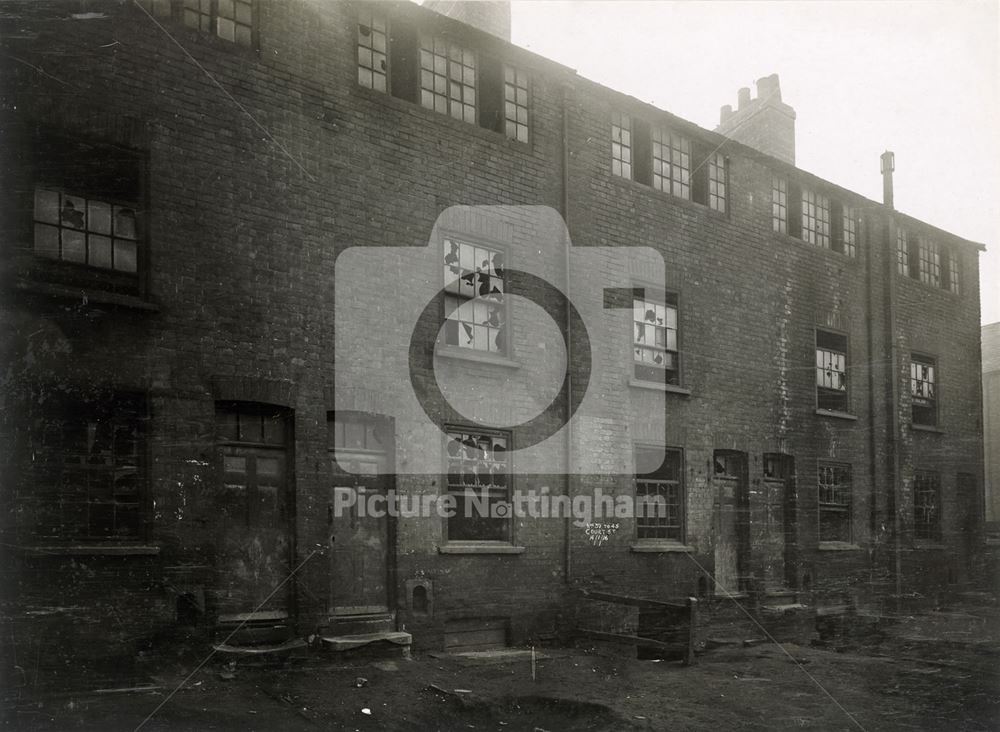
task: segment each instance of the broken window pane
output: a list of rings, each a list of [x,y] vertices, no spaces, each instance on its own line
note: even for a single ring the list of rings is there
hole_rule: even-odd
[[[679,373],[677,355],[677,300],[674,294],[658,294],[647,288],[640,288],[641,295],[633,297],[633,336],[634,378],[658,383],[679,384]]]
[[[817,408],[844,412],[848,411],[847,345],[847,336],[823,331],[816,331],[816,368]]]
[[[445,344],[504,354],[506,350],[504,335],[506,320],[503,255],[501,251],[452,239],[445,239],[443,246],[443,268],[445,297]]]
[[[502,512],[504,505],[509,499],[508,485],[509,459],[507,454],[508,440],[506,433],[478,432],[461,429],[448,430],[446,448],[448,469],[447,478],[448,493],[456,499],[455,516],[448,518],[448,540],[510,541],[510,511]]]
[[[913,424],[928,426],[937,426],[937,407],[935,391],[936,387],[936,362],[932,359],[914,354],[912,354],[910,368],[910,388],[912,405],[911,410]]]
[[[384,92],[387,88],[387,70],[386,56],[387,38],[386,21],[383,15],[371,8],[360,8],[358,19],[358,45],[359,83],[365,87]],[[431,68],[430,57],[421,52],[421,67],[427,69]],[[432,79],[425,78],[425,74],[429,75],[429,71],[422,71],[422,86],[426,87],[433,83]]]

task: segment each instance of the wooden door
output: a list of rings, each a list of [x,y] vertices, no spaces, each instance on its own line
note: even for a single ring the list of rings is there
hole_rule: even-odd
[[[391,472],[391,421],[374,415],[359,413],[343,413],[331,421],[331,463],[333,478],[331,498],[331,540],[330,593],[333,616],[345,616],[385,613],[389,611],[390,523],[385,500],[394,488],[394,477]],[[337,492],[344,492],[354,498],[347,510],[338,510]]]
[[[715,551],[715,592],[721,596],[745,591],[749,546],[749,528],[746,454],[734,451],[716,450],[714,457],[714,481],[717,492],[717,527]]]
[[[221,487],[217,490],[215,503],[216,547],[215,565],[217,579],[215,593],[219,622],[258,621],[283,621],[289,614],[291,583],[285,581],[289,573],[292,548],[291,536],[289,418],[287,411],[250,403],[231,403],[218,408],[221,468]]]

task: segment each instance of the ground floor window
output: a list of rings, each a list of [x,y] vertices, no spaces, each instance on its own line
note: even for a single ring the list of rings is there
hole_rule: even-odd
[[[682,456],[681,450],[636,446],[635,454],[636,537],[640,540],[651,540],[684,541],[684,502]]]
[[[30,467],[30,485],[18,501],[23,525],[34,538],[56,541],[91,540],[137,540],[143,535],[142,505],[146,484],[144,463],[145,401],[141,394],[100,391],[80,392],[38,390],[34,395],[28,428]]]
[[[921,540],[939,541],[941,536],[940,493],[940,478],[937,473],[926,471],[918,471],[915,476],[914,481],[914,538]]]
[[[817,483],[818,487],[819,541],[831,541],[850,542],[852,538],[852,478],[850,465],[842,464],[820,463],[818,467]]]
[[[505,511],[509,497],[509,433],[503,432],[473,430],[454,428],[447,431],[447,491],[455,500],[454,515],[447,519],[447,538],[451,541],[510,541],[510,510]]]

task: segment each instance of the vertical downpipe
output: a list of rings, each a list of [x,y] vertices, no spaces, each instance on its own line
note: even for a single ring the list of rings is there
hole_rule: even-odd
[[[568,135],[569,119],[568,102],[569,96],[568,85],[563,85],[562,90],[562,191],[561,212],[564,222],[563,232],[564,244],[564,271],[565,277],[564,292],[567,302],[571,302],[570,245],[571,247],[569,204],[569,148]],[[566,462],[565,489],[568,499],[572,504],[572,452],[573,448],[572,429],[572,406],[573,402],[572,357],[573,348],[572,323],[568,306],[565,314],[567,387],[565,424],[566,446]],[[569,584],[571,580],[571,540],[572,512],[568,510],[564,525],[564,583]]]
[[[899,404],[899,355],[896,340],[896,222],[894,214],[894,195],[893,188],[894,154],[889,150],[881,155],[881,170],[883,178],[883,204],[888,212],[886,227],[886,245],[884,249],[886,256],[886,309],[890,354],[890,377],[889,384],[890,406],[890,447],[892,451],[891,476],[892,517],[894,540],[894,553],[893,566],[897,609],[902,597],[901,538],[902,525],[900,509],[901,505],[901,469],[899,443],[900,435]]]

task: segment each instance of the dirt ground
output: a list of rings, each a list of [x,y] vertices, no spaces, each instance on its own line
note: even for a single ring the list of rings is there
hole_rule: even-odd
[[[212,660],[175,692],[196,663],[196,658],[150,675],[143,680],[158,687],[141,691],[64,691],[33,698],[23,691],[7,697],[5,729],[194,730],[477,730],[516,731],[668,729],[1000,730],[1000,633],[995,612],[953,610],[904,618],[861,637],[839,636],[821,647],[768,643],[724,645],[705,651],[694,666],[600,654],[581,649],[540,649],[533,680],[529,652],[517,652],[477,658],[431,654],[408,660],[334,662],[313,658],[270,666],[238,664],[233,668]]]

